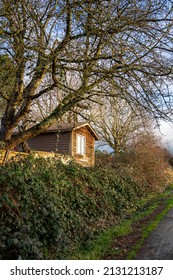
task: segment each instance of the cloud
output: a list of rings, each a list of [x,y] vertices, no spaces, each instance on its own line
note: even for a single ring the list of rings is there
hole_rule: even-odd
[[[173,125],[170,123],[166,123],[168,122],[161,121],[160,124],[160,129],[159,134],[163,140],[164,145],[172,152],[173,152]]]

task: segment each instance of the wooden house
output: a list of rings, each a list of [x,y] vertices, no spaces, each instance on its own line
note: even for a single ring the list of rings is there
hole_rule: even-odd
[[[51,126],[48,130],[28,140],[27,142],[31,150],[49,152],[55,152],[55,153],[68,155],[75,159],[75,161],[84,166],[93,166],[95,161],[95,152],[94,147],[95,141],[99,139],[96,133],[89,123],[85,122],[75,123],[67,123],[56,125]],[[21,149],[20,145],[18,150],[22,150]]]

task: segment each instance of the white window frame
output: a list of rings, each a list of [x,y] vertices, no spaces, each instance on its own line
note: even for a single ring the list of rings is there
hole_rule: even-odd
[[[82,135],[78,134],[77,133],[76,140],[76,153],[81,155],[85,155],[86,153],[86,137]]]

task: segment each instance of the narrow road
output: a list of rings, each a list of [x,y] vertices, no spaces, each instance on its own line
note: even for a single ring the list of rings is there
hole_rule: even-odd
[[[165,216],[154,231],[153,231],[145,241],[136,258],[136,260],[173,260],[173,207]]]

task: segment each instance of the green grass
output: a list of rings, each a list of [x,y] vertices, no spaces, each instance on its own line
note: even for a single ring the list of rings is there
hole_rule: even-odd
[[[129,253],[127,259],[134,259],[137,253],[143,244],[145,240],[149,235],[157,226],[159,223],[167,213],[173,206],[173,196],[172,198],[167,200],[167,204],[164,210],[159,214],[156,217],[153,221],[151,221],[149,225],[143,229],[143,232],[141,237],[138,241],[133,247]]]
[[[120,248],[112,248],[112,245],[114,238],[124,236],[130,234],[132,231],[132,227],[134,222],[139,221],[143,218],[148,216],[154,212],[162,199],[165,199],[165,208],[146,226],[144,225],[142,229],[142,234],[138,240],[136,244],[133,245],[127,256],[127,259],[134,259],[139,249],[142,245],[144,241],[148,236],[155,228],[162,219],[166,214],[173,206],[173,194],[171,198],[171,193],[173,190],[173,185],[168,188],[162,193],[158,195],[158,194],[154,196],[153,194],[147,199],[142,199],[139,203],[139,209],[129,217],[121,220],[119,224],[112,228],[104,231],[94,240],[88,244],[87,248],[84,249],[80,248],[74,252],[72,256],[68,256],[69,259],[97,260],[102,258],[108,251],[109,253],[109,259],[112,255],[112,259],[116,259],[116,255],[120,254]]]
[[[113,228],[107,230],[103,232],[99,235],[95,241],[88,244],[88,248],[85,250],[81,250],[80,252],[76,252],[70,259],[76,259],[95,260],[100,258],[107,250],[111,249],[112,241],[112,239],[116,236],[122,236],[127,234],[132,231],[131,225],[131,221],[129,220],[125,220],[124,222],[119,225]]]

